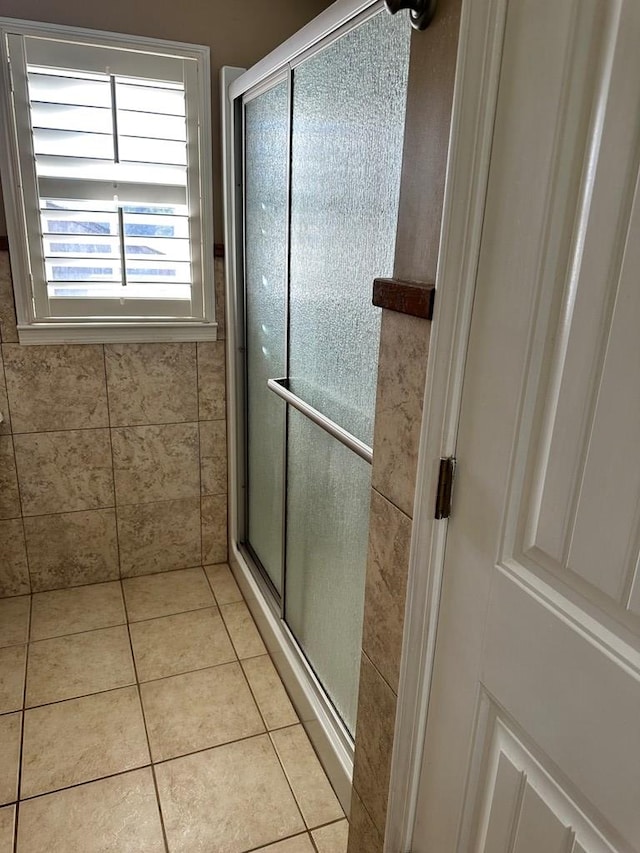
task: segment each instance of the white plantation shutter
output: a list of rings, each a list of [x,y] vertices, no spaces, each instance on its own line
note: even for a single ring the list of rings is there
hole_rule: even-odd
[[[32,290],[34,322],[84,323],[211,322],[212,298],[206,268],[213,249],[211,235],[205,234],[202,204],[201,98],[197,58],[34,35],[7,33],[6,42],[11,68],[12,94]]]

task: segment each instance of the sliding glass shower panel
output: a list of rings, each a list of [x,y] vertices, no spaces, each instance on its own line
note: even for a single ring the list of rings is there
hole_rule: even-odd
[[[408,22],[381,12],[294,69],[293,79],[289,336],[289,387],[296,395],[366,444],[372,445],[380,313],[371,303],[373,278],[392,276],[401,174],[410,35]],[[288,444],[288,475],[285,619],[350,731],[354,732],[362,629],[371,467],[350,450],[290,409]]]
[[[371,466],[295,410],[290,408],[289,434],[287,557],[287,619],[289,626],[349,730],[353,733],[355,726],[359,666],[364,600],[364,573],[366,564]]]
[[[283,549],[284,441],[285,408],[267,387],[267,378],[286,376],[286,303],[288,242],[289,108],[288,83],[286,80],[247,103],[245,109],[245,287],[247,398],[247,535],[248,543],[278,592],[282,593]]]
[[[244,300],[246,355],[246,514],[242,540],[279,595],[284,619],[349,731],[354,732],[357,698],[366,564],[371,466],[353,451],[354,442],[334,425],[368,445],[372,445],[380,313],[371,303],[373,278],[392,276],[403,148],[405,107],[411,30],[407,19],[379,12],[285,72],[288,78],[244,102]],[[284,379],[269,389],[268,379]]]
[[[290,315],[290,387],[299,396],[367,444],[372,444],[380,312],[370,304],[374,277],[392,275],[402,159],[410,28],[404,16],[391,17],[383,11],[342,37],[294,70],[292,158]]]

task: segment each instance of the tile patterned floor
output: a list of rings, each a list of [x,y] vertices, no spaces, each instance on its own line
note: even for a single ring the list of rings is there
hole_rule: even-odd
[[[346,853],[348,824],[290,702],[227,566],[209,566],[0,600],[0,853],[249,853]]]

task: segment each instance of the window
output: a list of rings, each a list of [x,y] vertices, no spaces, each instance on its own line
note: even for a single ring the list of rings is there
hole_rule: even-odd
[[[215,337],[213,298],[209,65],[208,48],[0,19],[3,58],[2,107],[6,144],[0,158],[21,342],[30,343],[70,341],[199,339]]]

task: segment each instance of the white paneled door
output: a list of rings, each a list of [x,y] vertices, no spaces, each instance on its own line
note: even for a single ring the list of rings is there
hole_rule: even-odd
[[[457,446],[458,475],[448,533],[426,741],[412,852],[418,853],[587,853],[640,851],[640,243],[640,3],[633,0],[509,0],[507,8],[490,167]]]

